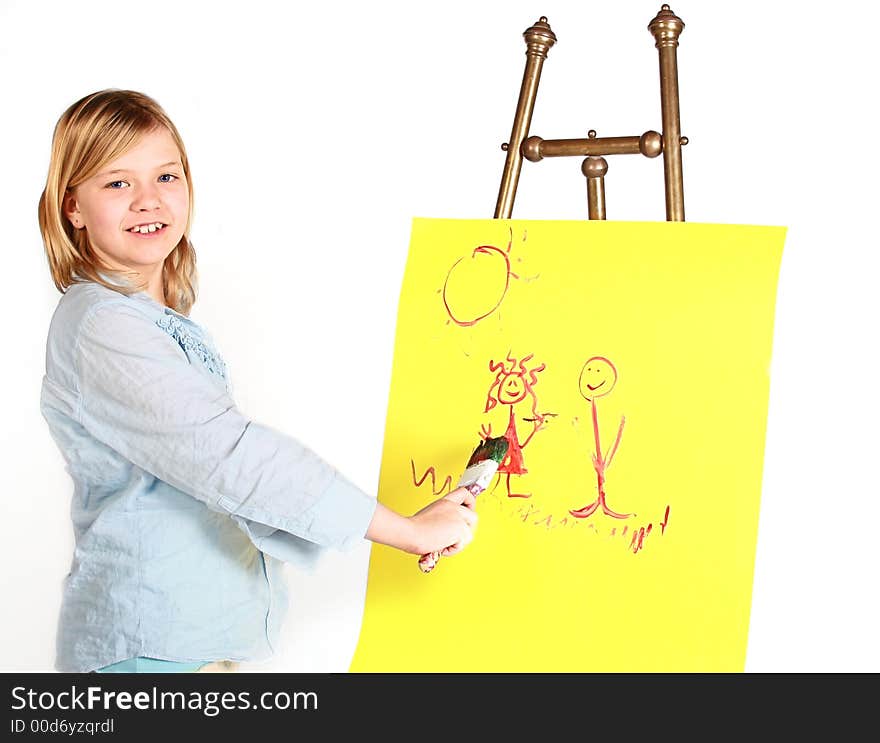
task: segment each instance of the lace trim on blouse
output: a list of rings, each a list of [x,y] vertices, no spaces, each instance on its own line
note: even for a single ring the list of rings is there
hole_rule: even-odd
[[[227,367],[221,356],[211,347],[199,338],[194,337],[178,318],[167,313],[155,323],[174,338],[188,355],[192,354],[199,358],[204,365],[210,372],[223,379],[227,380]]]

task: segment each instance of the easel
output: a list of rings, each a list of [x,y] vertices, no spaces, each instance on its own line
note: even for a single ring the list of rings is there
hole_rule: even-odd
[[[494,218],[510,218],[523,158],[536,163],[545,157],[586,156],[580,167],[587,181],[589,219],[606,219],[604,177],[609,167],[604,155],[641,154],[650,159],[663,154],[667,221],[684,221],[684,205],[681,149],[688,139],[681,136],[680,125],[677,59],[678,39],[685,25],[665,4],[647,27],[654,37],[659,54],[662,122],[663,134],[650,130],[639,136],[597,137],[594,130],[589,130],[587,139],[566,139],[546,140],[536,136],[528,136],[543,62],[557,39],[544,16],[523,33],[527,46],[527,60],[512,130],[508,143],[501,146],[507,153]]]

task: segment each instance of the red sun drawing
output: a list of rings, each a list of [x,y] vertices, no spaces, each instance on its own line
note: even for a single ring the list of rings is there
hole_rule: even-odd
[[[501,304],[508,290],[511,277],[520,278],[511,271],[510,254],[512,243],[512,231],[506,250],[490,245],[482,245],[476,248],[468,255],[463,256],[454,263],[447,274],[442,291],[443,302],[450,319],[460,326],[472,326],[494,312]]]

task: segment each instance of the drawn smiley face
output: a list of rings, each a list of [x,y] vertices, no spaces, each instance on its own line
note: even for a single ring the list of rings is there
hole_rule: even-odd
[[[521,374],[508,374],[501,382],[499,386],[498,399],[500,403],[512,405],[524,399],[526,395],[526,386]]]
[[[587,361],[582,369],[579,380],[580,391],[583,397],[589,401],[602,396],[609,394],[617,382],[617,372],[615,366],[609,359],[599,356],[594,356]]]

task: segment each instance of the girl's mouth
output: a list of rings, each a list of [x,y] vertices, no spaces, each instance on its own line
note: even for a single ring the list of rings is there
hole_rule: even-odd
[[[166,224],[158,222],[150,223],[151,224],[141,225],[127,230],[128,233],[135,236],[143,238],[147,238],[161,234],[167,228]]]

